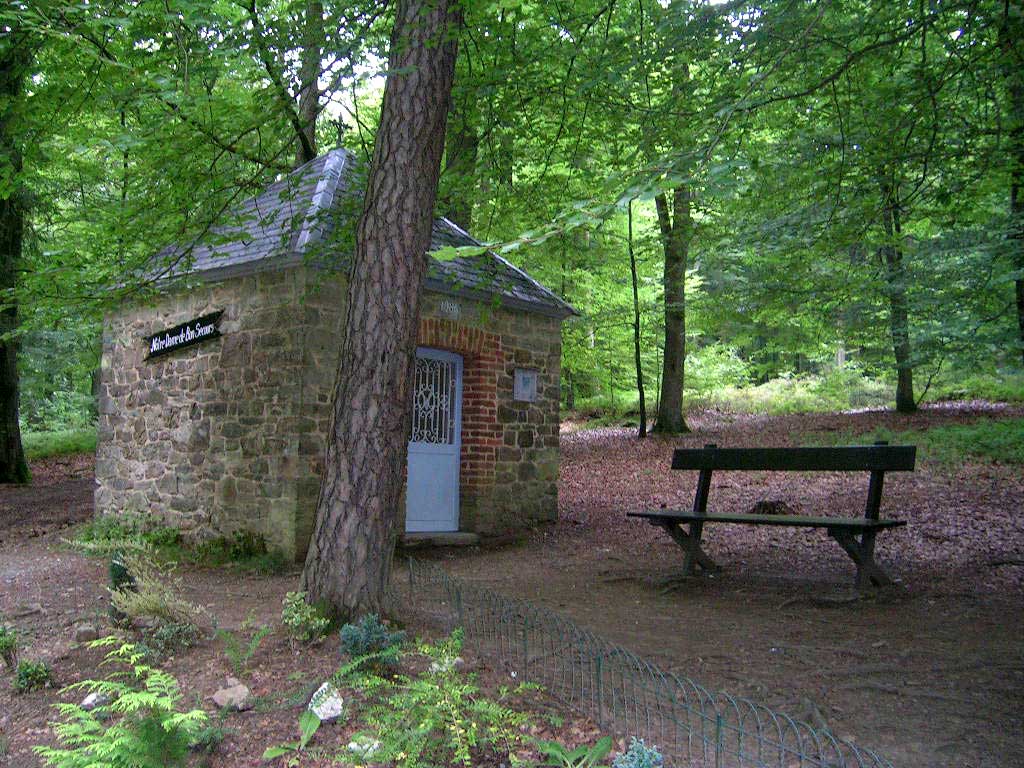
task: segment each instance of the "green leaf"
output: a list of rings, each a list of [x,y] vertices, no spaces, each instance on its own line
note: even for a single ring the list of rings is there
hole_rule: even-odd
[[[312,711],[307,709],[299,716],[300,738],[299,749],[304,749],[321,725],[321,719]]]
[[[270,761],[294,751],[298,748],[297,744],[292,743],[273,747],[268,747],[262,755],[262,759],[265,761]]]

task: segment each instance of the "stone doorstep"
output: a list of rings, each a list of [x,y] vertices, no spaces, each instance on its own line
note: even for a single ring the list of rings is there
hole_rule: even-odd
[[[481,542],[478,534],[471,532],[418,532],[416,533],[404,533],[400,535],[399,540],[400,545],[406,548],[425,547],[459,547],[476,546]]]

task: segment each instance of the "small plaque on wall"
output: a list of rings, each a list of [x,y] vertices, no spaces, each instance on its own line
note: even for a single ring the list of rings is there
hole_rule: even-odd
[[[522,369],[516,368],[514,374],[514,401],[536,402],[537,397],[538,371],[533,369]]]
[[[461,313],[461,307],[459,303],[450,299],[442,299],[439,304],[439,314],[443,317],[453,320],[459,320]]]
[[[219,325],[223,310],[222,310],[189,321],[144,338],[148,348],[147,359],[170,353],[202,342],[211,340],[220,336]]]

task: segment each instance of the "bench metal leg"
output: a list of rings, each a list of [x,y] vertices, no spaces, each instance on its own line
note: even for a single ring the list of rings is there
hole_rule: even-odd
[[[722,569],[704,552],[700,545],[703,523],[695,523],[691,524],[689,533],[685,532],[680,524],[671,522],[651,521],[652,524],[663,528],[671,537],[686,553],[684,562],[683,575],[688,576],[693,574],[698,565],[706,572],[716,572]]]
[[[874,560],[874,553],[875,531],[865,531],[860,541],[848,530],[833,528],[828,528],[828,534],[835,539],[857,566],[856,585],[858,589],[866,589],[869,584],[878,587],[885,587],[893,584],[891,580]]]

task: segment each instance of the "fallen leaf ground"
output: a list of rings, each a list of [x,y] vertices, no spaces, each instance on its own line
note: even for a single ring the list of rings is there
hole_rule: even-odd
[[[676,440],[638,440],[625,429],[580,430],[564,433],[559,522],[509,546],[419,553],[468,580],[550,607],[674,672],[805,718],[812,705],[836,733],[883,753],[899,766],[1015,766],[1024,763],[1024,611],[1024,518],[1024,481],[1020,467],[973,462],[957,467],[920,464],[917,473],[888,475],[882,512],[907,518],[909,526],[879,537],[878,558],[902,586],[865,600],[852,600],[853,565],[823,531],[722,526],[708,530],[707,549],[725,570],[716,578],[677,579],[682,554],[661,531],[625,517],[626,511],[691,505],[695,474],[667,470],[671,449],[678,445],[794,445],[825,440],[831,434],[862,434],[882,425],[893,431],[1022,414],[1020,409],[961,403],[905,417],[886,412],[782,417],[735,417],[705,412],[690,419],[695,434]],[[77,457],[37,462],[32,489],[0,487],[0,612],[28,636],[31,655],[50,660],[59,686],[96,675],[100,654],[72,643],[73,625],[80,620],[105,620],[105,564],[70,553],[59,543],[68,526],[91,516],[91,460]],[[258,709],[226,719],[230,734],[210,764],[224,768],[255,765],[265,746],[292,739],[303,699],[339,661],[335,643],[298,651],[277,630],[258,649],[245,680],[259,697]],[[709,508],[742,512],[761,500],[779,500],[806,514],[860,514],[867,480],[856,475],[729,473],[715,477]],[[236,628],[252,614],[257,623],[278,622],[281,597],[298,582],[295,574],[261,578],[223,568],[183,571],[188,599],[203,604],[221,626]],[[10,752],[0,765],[38,766],[27,746],[50,741],[50,704],[64,698],[54,689],[13,697],[4,679],[0,683],[0,732],[9,738]],[[220,642],[209,640],[166,665],[181,679],[187,703],[213,709],[208,698],[231,671]],[[551,700],[536,697],[523,704],[539,712],[540,734],[574,742],[596,736],[587,718],[562,715]],[[497,663],[470,655],[470,663],[491,687],[509,682]]]

